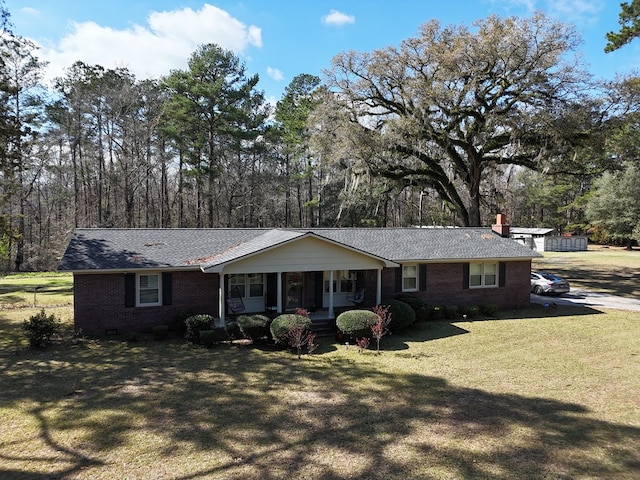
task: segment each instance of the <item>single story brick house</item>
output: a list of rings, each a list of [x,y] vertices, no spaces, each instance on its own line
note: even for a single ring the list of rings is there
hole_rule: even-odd
[[[493,228],[325,228],[303,229],[271,228],[160,229],[76,229],[59,266],[59,270],[73,272],[75,328],[90,336],[148,330],[158,324],[173,325],[177,316],[186,312],[211,314],[222,321],[232,313],[229,309],[232,303],[241,303],[244,313],[291,311],[298,307],[321,312],[333,319],[336,311],[357,304],[366,308],[403,293],[417,294],[427,303],[441,305],[468,305],[495,304],[501,308],[521,308],[529,305],[531,260],[539,254],[509,238],[509,227],[499,214]],[[364,299],[354,300],[355,292],[364,292]]]

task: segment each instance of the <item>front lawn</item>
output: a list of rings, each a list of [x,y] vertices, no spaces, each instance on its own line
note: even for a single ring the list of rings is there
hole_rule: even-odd
[[[495,320],[423,324],[403,335],[384,337],[382,355],[335,343],[329,338],[320,339],[320,349],[298,361],[295,355],[278,350],[225,344],[209,349],[188,346],[182,339],[128,343],[121,340],[73,342],[69,340],[43,351],[26,350],[19,326],[37,308],[0,312],[0,330],[7,341],[0,343],[0,478],[5,479],[370,479],[502,479],[637,478],[640,470],[640,312],[597,311],[575,307],[533,308],[524,311],[504,312]],[[51,309],[69,322],[72,308]]]

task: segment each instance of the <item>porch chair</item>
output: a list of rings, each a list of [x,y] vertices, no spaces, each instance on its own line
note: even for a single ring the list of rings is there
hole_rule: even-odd
[[[360,306],[364,302],[365,296],[365,289],[362,289],[355,293],[356,294],[349,295],[346,297],[347,301],[348,301],[354,304],[354,306]]]

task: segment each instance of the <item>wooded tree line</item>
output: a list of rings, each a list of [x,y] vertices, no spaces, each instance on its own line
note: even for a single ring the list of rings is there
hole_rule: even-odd
[[[596,191],[625,183],[605,179],[637,174],[639,79],[630,77],[607,83],[589,77],[576,56],[579,39],[571,27],[538,14],[529,18],[489,17],[472,26],[441,26],[437,21],[426,22],[415,37],[380,51],[338,53],[322,79],[305,73],[295,77],[275,106],[267,103],[257,75],[250,75],[237,55],[214,44],[202,45],[191,55],[186,70],[168,72],[159,80],[138,80],[125,68],[112,69],[76,62],[48,89],[39,84],[44,67],[33,44],[11,31],[8,13],[1,5],[2,17],[0,52],[0,253],[5,270],[53,269],[74,227],[262,227],[488,225],[500,211],[516,226],[551,226],[563,231],[584,230],[600,222],[604,234],[619,234],[615,227],[601,222],[608,216],[594,206],[587,208]],[[613,193],[613,198],[636,194],[629,191]],[[633,229],[621,237],[633,238]],[[633,226],[640,224],[640,211]]]

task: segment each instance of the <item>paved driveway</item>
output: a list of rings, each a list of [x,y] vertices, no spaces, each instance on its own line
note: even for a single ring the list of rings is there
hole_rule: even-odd
[[[572,305],[596,308],[605,308],[640,311],[640,299],[634,299],[607,294],[584,290],[572,290],[571,292],[560,296],[541,296],[531,293],[531,303],[543,304]]]

